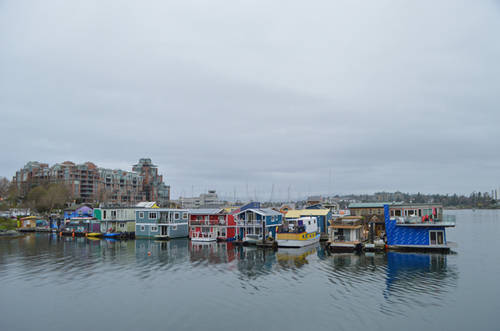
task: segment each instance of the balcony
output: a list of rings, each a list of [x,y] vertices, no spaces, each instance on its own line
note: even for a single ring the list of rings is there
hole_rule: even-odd
[[[258,227],[262,226],[261,220],[250,220],[246,221],[244,220],[235,219],[236,225],[239,226],[245,226],[254,227],[258,226]]]
[[[209,220],[211,221],[203,220],[190,220],[189,223],[190,225],[203,226],[223,225],[224,225],[224,221],[220,222],[217,220]]]
[[[415,216],[399,217],[395,217],[396,225],[401,226],[425,226],[448,227],[454,227],[456,224],[456,216],[452,215],[442,215],[440,218],[425,220],[421,217]]]

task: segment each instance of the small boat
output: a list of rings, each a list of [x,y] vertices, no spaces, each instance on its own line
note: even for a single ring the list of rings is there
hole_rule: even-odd
[[[216,234],[215,232],[195,232],[193,231],[191,235],[192,235],[191,238],[192,241],[201,242],[208,242],[217,241]]]
[[[318,223],[316,217],[299,217],[301,218],[286,220],[285,223],[277,234],[277,241],[278,247],[302,247],[314,244],[320,242],[320,234],[318,230]]]
[[[262,241],[262,237],[261,235],[253,234],[247,234],[243,239],[243,243],[246,244],[256,245],[260,240],[260,242]]]
[[[90,232],[92,233],[87,233],[87,237],[100,237],[104,234],[101,233],[95,232]]]
[[[105,233],[102,235],[106,238],[117,238],[121,236],[121,234],[119,233]]]

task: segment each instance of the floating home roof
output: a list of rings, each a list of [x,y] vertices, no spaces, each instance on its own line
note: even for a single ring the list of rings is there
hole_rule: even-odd
[[[427,207],[434,206],[439,207],[443,205],[440,203],[414,203],[392,202],[379,202],[381,203],[373,202],[369,202],[367,203],[351,203],[348,208],[384,208],[384,205],[388,205],[391,207],[415,207],[424,206],[422,207],[429,206]]]
[[[383,202],[378,202],[380,203],[374,202],[370,202],[366,203],[351,203],[348,208],[384,208],[384,204],[385,206],[386,204],[390,206],[394,204],[395,203]]]
[[[276,211],[270,208],[255,209],[251,208],[239,212],[236,214],[241,214],[247,211],[249,211],[265,216],[273,216],[282,215],[282,213]]]
[[[286,218],[298,218],[302,216],[327,216],[330,211],[329,209],[303,209],[301,210],[289,210],[285,215]]]
[[[156,206],[156,202],[150,202],[144,201],[146,202],[141,202],[137,203],[135,207],[140,208],[159,208]]]
[[[190,209],[189,212],[192,215],[209,215],[220,214],[224,213],[224,209],[218,209],[214,208],[212,209]]]

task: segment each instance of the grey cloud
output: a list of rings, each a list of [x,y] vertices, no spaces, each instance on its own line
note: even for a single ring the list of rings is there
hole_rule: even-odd
[[[6,0],[0,12],[0,100],[2,153],[0,175],[10,176],[29,159],[52,163],[67,160],[88,161],[111,168],[129,167],[140,157],[151,157],[166,176],[174,195],[196,193],[212,187],[232,197],[235,187],[240,198],[246,195],[246,186],[267,198],[274,183],[276,197],[286,198],[290,186],[295,195],[392,190],[436,192],[487,190],[498,185],[500,158],[496,151],[498,143],[500,67],[500,44],[496,42],[496,31],[500,31],[498,4],[493,2],[448,1],[430,2],[379,1],[372,3],[347,1],[279,2],[238,2],[204,1],[140,3],[136,1],[92,2],[49,1],[29,4]]]

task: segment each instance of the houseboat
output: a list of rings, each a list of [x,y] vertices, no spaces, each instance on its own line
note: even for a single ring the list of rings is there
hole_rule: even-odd
[[[116,207],[114,208],[94,208],[94,217],[100,222],[100,227],[102,235],[106,237],[131,238],[135,237],[135,225],[136,207]]]
[[[237,236],[241,241],[251,243],[255,242],[264,237],[269,238],[276,239],[277,228],[282,225],[283,215],[281,213],[269,208],[260,208],[260,203],[254,202],[242,207],[234,212],[234,218],[237,230]]]
[[[294,220],[303,217],[315,217],[317,221],[318,231],[320,233],[322,240],[327,240],[328,234],[328,229],[329,223],[332,218],[332,213],[330,209],[323,208],[320,206],[315,205],[309,207],[305,209],[295,210],[290,210],[284,215],[285,219],[289,219]]]
[[[278,247],[292,247],[296,248],[311,245],[320,242],[320,236],[318,223],[316,217],[301,217],[296,219],[285,219],[285,220],[277,235],[277,241]]]
[[[332,222],[333,224],[329,226],[329,239],[327,245],[330,251],[335,252],[345,252],[362,251],[362,244],[365,239],[362,223],[362,219],[360,217],[352,216],[345,216],[347,217],[338,218]]]
[[[185,209],[152,208],[143,208],[135,211],[136,215],[136,225],[135,234],[136,238],[168,239],[188,237],[188,227],[189,211]]]
[[[416,209],[411,212],[406,212],[401,216],[397,213],[393,213],[391,218],[391,209],[389,205],[384,205],[384,211],[385,219],[386,243],[389,249],[412,251],[432,251],[449,252],[450,248],[447,243],[446,236],[446,228],[455,227],[455,217],[451,215],[443,215],[442,210],[434,208],[426,208],[427,210]]]
[[[18,222],[18,230],[24,232],[28,232],[35,231],[37,225],[36,222],[38,218],[37,216],[28,216],[26,217],[20,218]]]
[[[100,226],[99,221],[92,217],[73,217],[65,224],[61,230],[63,234],[69,235],[73,234],[76,236],[84,236],[90,233],[100,233]]]
[[[93,217],[93,209],[90,205],[84,204],[78,207],[67,209],[65,209],[63,213],[65,221],[66,220],[71,219],[77,217]]]
[[[219,240],[220,241],[230,241],[234,240],[236,231],[236,226],[233,215],[228,213],[223,209],[193,209],[188,211],[190,215],[189,220],[189,236],[192,241],[206,242]]]

